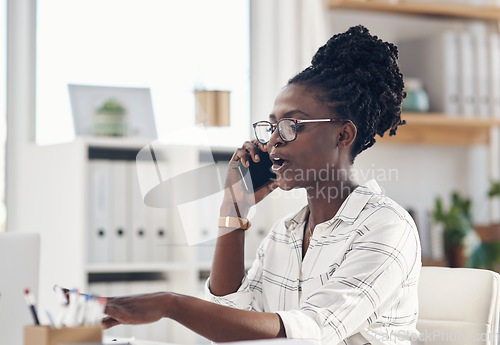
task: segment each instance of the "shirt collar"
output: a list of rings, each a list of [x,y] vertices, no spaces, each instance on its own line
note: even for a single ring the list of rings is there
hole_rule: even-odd
[[[382,191],[377,182],[373,179],[368,181],[364,184],[357,187],[346,199],[342,204],[337,213],[329,222],[333,222],[334,220],[339,219],[348,223],[353,224],[372,196],[382,194]],[[285,226],[287,230],[292,230],[299,224],[304,223],[309,212],[308,206],[306,205],[297,213],[292,217],[285,220]]]
[[[307,217],[309,213],[309,209],[307,204],[297,213],[292,217],[290,218],[285,219],[285,226],[287,230],[292,230],[298,225],[302,223],[305,223]]]
[[[377,182],[373,179],[367,182],[363,185],[358,186],[347,198],[343,203],[337,213],[332,220],[340,219],[350,224],[353,224],[372,196],[377,194],[380,195],[382,191]]]

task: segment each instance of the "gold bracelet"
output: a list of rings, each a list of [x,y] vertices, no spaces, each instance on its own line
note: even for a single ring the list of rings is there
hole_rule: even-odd
[[[250,228],[251,224],[249,220],[245,218],[235,217],[225,216],[227,217],[220,217],[218,221],[218,227],[228,228],[231,229],[246,230]]]

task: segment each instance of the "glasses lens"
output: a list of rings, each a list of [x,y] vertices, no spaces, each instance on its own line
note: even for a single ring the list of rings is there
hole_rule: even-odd
[[[257,122],[254,127],[255,131],[255,135],[257,139],[260,143],[265,144],[270,140],[273,130],[272,131],[272,126],[269,122],[265,121],[261,121],[263,122]]]
[[[283,140],[287,141],[291,141],[295,140],[297,132],[296,131],[296,125],[294,121],[292,120],[285,119],[280,121],[279,120],[278,129],[280,134]]]

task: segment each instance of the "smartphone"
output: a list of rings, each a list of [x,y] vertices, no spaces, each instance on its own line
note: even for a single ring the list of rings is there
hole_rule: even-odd
[[[244,185],[247,192],[252,193],[258,190],[268,183],[271,180],[276,178],[276,174],[272,172],[271,168],[273,164],[269,157],[269,153],[262,151],[258,153],[260,158],[259,162],[254,162],[250,157],[249,165],[248,169],[245,165],[244,167],[240,160],[238,167]]]

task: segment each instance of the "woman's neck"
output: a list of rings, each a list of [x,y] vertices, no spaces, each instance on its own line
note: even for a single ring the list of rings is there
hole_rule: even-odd
[[[334,217],[345,200],[358,186],[356,182],[346,179],[348,180],[333,182],[327,185],[323,184],[319,184],[314,188],[307,189],[308,204],[310,212],[309,220],[312,230],[316,225],[326,221]]]

